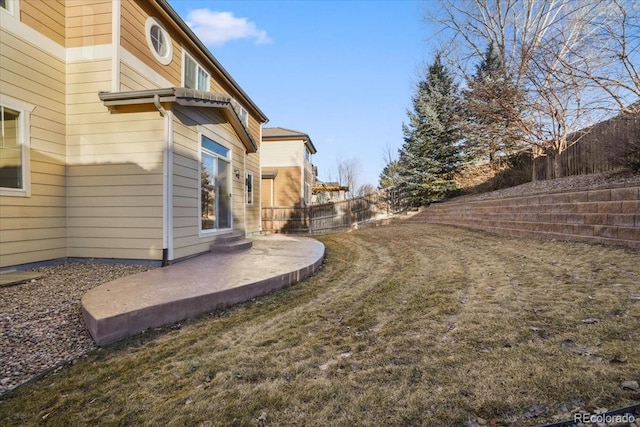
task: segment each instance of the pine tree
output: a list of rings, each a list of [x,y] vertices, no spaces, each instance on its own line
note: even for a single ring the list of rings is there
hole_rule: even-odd
[[[398,184],[399,180],[399,164],[398,160],[391,159],[382,171],[379,177],[379,188],[384,189],[394,187]]]
[[[524,146],[524,139],[521,128],[524,99],[524,92],[518,89],[508,74],[502,52],[491,43],[487,49],[479,65],[476,66],[476,73],[467,83],[468,88],[462,92],[464,119],[462,127],[465,137],[464,151],[468,161],[475,162],[488,162],[495,170],[510,157],[508,156]]]
[[[408,196],[411,204],[415,206],[424,205],[443,199],[457,188],[454,178],[454,174],[461,164],[460,157],[458,118],[457,112],[459,101],[457,87],[450,72],[442,63],[440,55],[436,55],[434,63],[429,66],[424,80],[419,83],[413,101],[413,111],[408,111],[409,124],[403,124],[404,143],[399,154],[399,186]]]

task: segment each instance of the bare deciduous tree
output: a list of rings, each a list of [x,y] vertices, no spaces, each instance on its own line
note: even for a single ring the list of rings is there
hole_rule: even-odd
[[[488,45],[493,44],[503,53],[505,65],[516,86],[525,91],[528,116],[524,116],[519,125],[539,152],[553,157],[556,177],[560,176],[560,154],[580,136],[579,132],[611,112],[614,104],[620,107],[623,103],[622,92],[639,93],[638,69],[633,59],[638,53],[637,15],[629,12],[633,4],[630,0],[442,0],[441,14],[430,17],[443,26],[450,46],[457,48],[450,51],[449,58],[465,76],[471,60],[479,58]],[[617,68],[620,72],[614,77],[607,70],[614,66],[611,61],[602,60],[603,51],[607,51],[613,56],[617,55]],[[621,34],[619,25],[624,25]]]
[[[347,192],[348,198],[358,197],[359,184],[361,172],[360,164],[358,160],[353,158],[338,160],[337,165],[339,184],[346,186],[350,189]]]

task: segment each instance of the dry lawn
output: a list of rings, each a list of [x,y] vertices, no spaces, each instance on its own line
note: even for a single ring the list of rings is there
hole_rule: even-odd
[[[93,353],[53,375],[0,397],[0,425],[207,425],[390,425],[461,426],[480,417],[496,425],[528,426],[570,417],[571,408],[592,406],[612,409],[640,402],[640,392],[621,389],[621,381],[640,380],[640,255],[636,252],[584,244],[511,239],[447,226],[403,224],[320,237],[329,250],[326,266],[308,281],[223,312],[145,334]]]

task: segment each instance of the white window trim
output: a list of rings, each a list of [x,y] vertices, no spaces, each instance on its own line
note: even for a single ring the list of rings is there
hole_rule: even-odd
[[[0,196],[31,197],[30,148],[30,116],[35,107],[25,102],[0,93],[0,104],[4,107],[20,112],[20,117],[19,122],[21,139],[22,155],[22,188],[18,189],[6,188],[0,187]]]
[[[249,124],[249,116],[248,112],[244,107],[240,106],[240,110],[241,120],[244,125],[248,128]]]
[[[0,8],[0,11],[9,15],[17,19],[19,19],[20,13],[20,1],[18,0],[7,0],[7,8]]]
[[[162,65],[167,65],[171,63],[173,55],[173,45],[172,40],[169,34],[165,28],[156,21],[153,17],[149,17],[145,24],[145,32],[147,44],[153,55]],[[168,44],[167,47],[167,52],[165,56],[161,56],[155,49],[152,42],[151,37],[151,29],[154,25],[160,28]]]
[[[246,193],[245,199],[246,205],[251,206],[255,205],[254,204],[254,177],[252,172],[247,172],[245,175],[245,195]],[[251,192],[248,191],[248,188],[247,183],[250,179],[251,185]]]
[[[198,134],[198,209],[198,221],[199,237],[210,237],[217,234],[227,232],[231,229],[233,229],[233,199],[231,202],[231,207],[232,211],[230,228],[221,229],[219,228],[208,230],[202,230],[202,222],[200,217],[201,213],[202,199],[201,195],[202,179],[202,154],[203,150],[202,143],[202,137],[204,136],[229,150],[229,154],[227,158],[217,153],[213,153],[213,155],[221,157],[229,162],[228,178],[231,183],[232,177],[232,159],[233,151],[231,146],[225,142],[226,143],[220,142],[220,138],[212,133],[199,131]],[[233,184],[231,184],[231,189],[233,193]]]
[[[210,91],[210,84],[211,76],[209,72],[203,67],[201,65],[198,61],[183,48],[182,53],[182,62],[181,79],[181,83],[182,87],[186,87],[185,76],[186,78],[185,71],[186,71],[185,66],[185,62],[186,64],[185,58],[187,57],[195,63],[196,67],[195,71],[196,75],[195,77],[196,87],[198,84],[198,69],[202,69],[207,75],[205,91]]]

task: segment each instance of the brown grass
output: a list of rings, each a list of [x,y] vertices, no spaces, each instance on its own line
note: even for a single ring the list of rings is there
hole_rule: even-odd
[[[322,271],[307,281],[271,295],[176,327],[153,331],[93,353],[53,375],[0,397],[0,424],[201,425],[401,425],[458,426],[480,417],[500,425],[532,426],[560,417],[569,418],[573,406],[620,407],[640,401],[640,393],[621,389],[622,380],[640,380],[640,259],[637,252],[583,244],[510,239],[452,227],[429,225],[395,225],[321,237],[328,250],[328,261]]]

